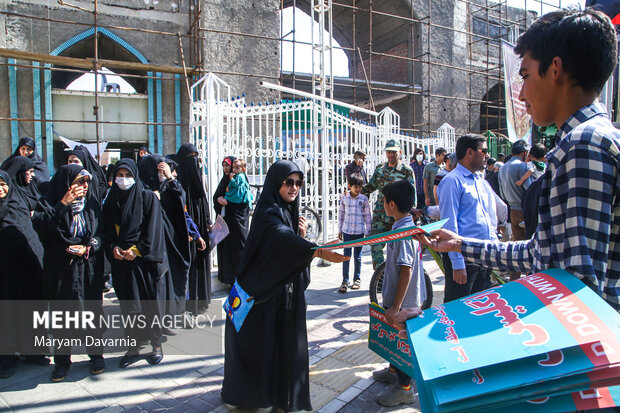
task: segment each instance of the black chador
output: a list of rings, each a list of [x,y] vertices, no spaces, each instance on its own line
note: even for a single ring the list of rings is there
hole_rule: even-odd
[[[20,156],[20,148],[27,147],[34,151],[27,157],[34,163],[35,175],[34,180],[36,185],[41,192],[45,192],[46,188],[45,188],[50,179],[48,167],[41,157],[37,152],[35,141],[30,137],[22,137],[20,140],[16,149],[13,154],[0,165],[0,169],[6,170],[6,162],[15,157]]]
[[[93,258],[97,252],[101,250],[101,237],[99,232],[100,202],[90,188],[91,174],[80,165],[74,164],[60,166],[49,183],[47,192],[42,197],[34,212],[33,223],[45,248],[43,264],[45,278],[49,289],[52,308],[63,311],[93,311],[97,320],[102,313],[102,286],[101,273],[95,272],[95,263]],[[52,377],[52,381],[61,381],[67,373],[70,363],[70,347],[64,352],[55,355],[56,370]],[[92,362],[102,359],[103,348],[87,347]],[[84,331],[60,331],[54,334],[59,338],[69,334],[66,338],[83,336]],[[83,197],[77,197],[72,192],[75,188],[73,184],[87,190]],[[102,331],[89,331],[87,335],[101,337]]]
[[[6,171],[14,182],[14,189],[22,198],[29,211],[33,211],[37,205],[39,199],[41,195],[33,178],[29,183],[26,177],[26,171],[33,169],[35,167],[35,163],[27,157],[17,156],[9,159],[3,164],[4,168],[0,168]]]
[[[157,323],[153,323],[153,318],[162,316],[163,289],[161,285],[169,268],[167,264],[163,221],[160,203],[153,191],[144,188],[139,176],[135,162],[130,159],[122,159],[115,164],[115,179],[103,208],[103,217],[105,224],[104,246],[112,267],[113,285],[120,302],[121,310],[124,315],[144,315],[148,329],[126,329],[126,333],[139,341],[149,339],[154,350],[154,354],[161,353],[161,341],[162,335],[161,326]],[[121,367],[126,367],[137,353],[138,348],[130,348],[121,362]],[[154,364],[160,361],[148,359]],[[134,259],[123,258],[128,256]]]
[[[184,142],[179,149],[174,159],[178,164],[177,170],[178,178],[187,197],[186,202],[187,211],[197,226],[200,234],[204,239],[208,240],[207,234],[210,230],[211,222],[207,197],[201,177],[197,156],[197,148],[192,144]],[[202,313],[209,305],[211,294],[211,280],[209,247],[202,252],[197,249],[196,243],[192,243],[190,247],[191,253],[191,264],[189,274],[189,284],[188,288],[189,298],[185,308],[194,315]]]
[[[96,199],[98,199],[101,204],[106,194],[108,188],[106,175],[103,169],[93,157],[86,147],[82,145],[77,145],[72,150],[67,153],[67,157],[74,155],[79,159],[84,169],[88,171],[92,176],[91,183],[89,189],[94,194]]]
[[[176,162],[165,158],[159,154],[144,155],[139,162],[139,174],[145,186],[157,193],[160,199],[167,254],[170,270],[165,280],[166,302],[165,310],[166,314],[175,315],[182,314],[185,310],[188,279],[190,264],[190,250],[189,237],[184,213],[185,197],[181,186],[176,179],[167,177],[158,170],[158,165],[163,162],[167,164],[172,172],[175,168]]]
[[[8,185],[8,193],[0,201],[0,267],[0,323],[4,326],[13,326],[4,330],[2,347],[14,350],[10,355],[0,355],[0,368],[2,377],[11,377],[19,358],[13,354],[16,350],[24,353],[23,343],[28,339],[28,330],[20,328],[22,323],[16,321],[15,315],[18,310],[9,300],[41,300],[45,298],[42,283],[43,279],[42,274],[43,247],[33,227],[29,208],[16,190],[15,185],[7,172],[0,169],[0,182]]]
[[[218,267],[218,279],[222,282],[228,284],[233,284],[235,280],[248,235],[249,213],[249,204],[234,203],[229,201],[225,207],[219,204],[217,200],[220,196],[224,197],[226,193],[226,189],[230,181],[230,175],[226,173],[226,170],[230,171],[230,168],[225,168],[225,164],[231,167],[236,159],[231,156],[224,158],[222,165],[225,170],[222,178],[217,188],[213,198],[215,213],[221,214],[224,210],[224,218],[229,230],[229,235],[220,242],[217,247]]]
[[[226,322],[225,343],[225,368],[222,397],[225,402],[233,405],[251,408],[263,408],[271,406],[285,411],[310,410],[308,349],[306,325],[306,305],[304,292],[310,282],[309,267],[314,252],[311,248],[315,246],[298,235],[299,209],[299,195],[292,204],[286,202],[280,197],[279,190],[287,176],[293,173],[303,174],[292,161],[279,161],[271,166],[267,174],[263,190],[255,211],[250,232],[237,279],[238,283],[258,301],[250,311],[238,333],[228,318]]]

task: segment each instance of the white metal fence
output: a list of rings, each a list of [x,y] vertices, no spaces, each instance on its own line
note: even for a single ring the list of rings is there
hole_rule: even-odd
[[[387,107],[379,113],[360,108],[356,109],[371,116],[372,122],[365,122],[354,119],[342,111],[353,106],[343,103],[342,107],[314,98],[256,104],[247,102],[244,97],[231,97],[230,87],[215,75],[207,74],[192,86],[192,98],[190,110],[190,141],[197,146],[209,195],[213,193],[222,174],[221,163],[224,157],[231,155],[246,160],[248,180],[253,184],[261,184],[270,165],[281,158],[295,161],[305,173],[307,183],[302,190],[302,205],[314,209],[319,215],[323,224],[323,241],[334,238],[337,234],[338,205],[340,197],[346,189],[344,167],[353,160],[353,153],[357,150],[363,150],[367,155],[365,167],[369,178],[377,165],[386,161],[383,149],[387,139],[398,139],[401,143],[403,161],[408,162],[416,147],[423,147],[427,153],[432,155],[437,147],[442,146],[451,152],[455,147],[454,128],[445,123],[433,136],[421,137],[401,134],[399,115]]]

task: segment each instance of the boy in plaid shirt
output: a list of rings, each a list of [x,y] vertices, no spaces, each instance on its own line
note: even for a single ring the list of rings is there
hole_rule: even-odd
[[[349,192],[342,197],[339,209],[339,239],[345,241],[355,240],[362,238],[370,233],[372,218],[368,201],[368,197],[360,193],[363,183],[363,177],[359,174],[355,173],[350,175],[347,181]],[[361,254],[362,246],[354,248],[354,281],[350,288],[356,290],[360,288],[361,258]],[[343,261],[343,281],[338,291],[341,293],[346,293],[349,286],[349,261]],[[344,248],[344,255],[350,257],[351,255],[351,248]]]

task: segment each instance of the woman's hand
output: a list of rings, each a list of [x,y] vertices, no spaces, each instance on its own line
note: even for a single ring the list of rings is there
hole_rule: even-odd
[[[220,196],[221,197],[218,197],[217,201],[220,205],[225,206],[226,206],[228,202],[227,201],[224,197]]]
[[[87,251],[87,247],[83,245],[69,245],[69,247],[65,250],[69,253],[73,255],[80,256],[80,257],[84,255]]]
[[[72,184],[69,188],[61,200],[61,203],[66,206],[70,204],[77,199],[82,198],[85,196],[87,189],[82,186],[76,184]]]
[[[117,260],[123,260],[125,259],[124,255],[125,251],[120,248],[121,247],[115,246],[113,250],[113,257]]]
[[[131,250],[133,249],[129,249],[124,252],[124,259],[128,261],[133,261],[137,256],[134,251]]]
[[[197,242],[197,249],[200,251],[204,251],[206,248],[206,244],[205,240],[201,237],[199,238],[198,238],[196,242]]]
[[[303,238],[305,238],[307,231],[308,227],[308,223],[305,217],[301,216],[299,216],[299,235]]]
[[[342,255],[331,250],[316,250],[314,256],[315,257],[321,258],[327,261],[335,263],[339,263],[350,260],[351,257]]]
[[[171,179],[172,178],[172,174],[170,168],[170,166],[165,162],[160,162],[157,166],[158,171],[161,171],[163,176],[167,179]]]

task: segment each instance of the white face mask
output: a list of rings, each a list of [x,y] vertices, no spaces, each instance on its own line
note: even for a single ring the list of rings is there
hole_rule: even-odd
[[[422,154],[418,154],[417,156],[416,154],[416,159],[418,162],[422,162],[424,159],[424,155]]]
[[[120,189],[123,190],[127,190],[131,188],[135,183],[135,181],[133,177],[116,177],[115,182]]]
[[[165,181],[167,179],[165,175],[160,171],[158,171],[158,179],[160,183]]]

